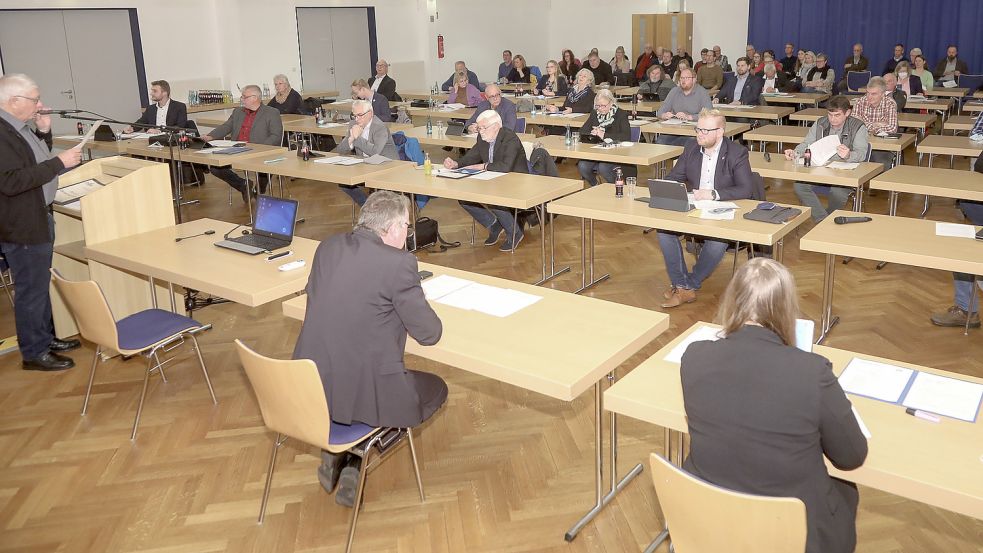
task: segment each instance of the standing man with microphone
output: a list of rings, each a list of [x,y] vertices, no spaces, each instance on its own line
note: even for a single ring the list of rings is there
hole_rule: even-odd
[[[51,149],[52,140],[50,115],[38,114],[44,109],[38,85],[24,74],[8,74],[0,78],[0,248],[11,270],[16,285],[15,304],[16,329],[24,370],[58,371],[74,367],[73,359],[57,353],[79,348],[79,340],[60,340],[54,337],[49,287],[54,235],[54,225],[51,207],[58,185],[58,174],[81,163],[81,148],[72,148],[53,156]]]

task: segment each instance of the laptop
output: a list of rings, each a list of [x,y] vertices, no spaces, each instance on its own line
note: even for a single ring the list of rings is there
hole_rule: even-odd
[[[445,133],[448,136],[462,136],[465,132],[465,122],[460,120],[456,120],[452,119],[447,122],[447,127]]]
[[[298,209],[298,201],[266,195],[259,195],[257,199],[257,210],[255,222],[251,234],[225,239],[214,244],[219,247],[230,249],[253,255],[289,246],[292,241],[296,223],[296,216]]]
[[[659,101],[661,100],[658,93],[650,93],[646,92],[641,93],[643,101]]]
[[[674,181],[659,179],[648,179],[649,198],[636,198],[636,201],[648,203],[651,208],[663,209],[681,212],[687,212],[695,208],[690,202],[687,189],[685,183],[681,183]]]

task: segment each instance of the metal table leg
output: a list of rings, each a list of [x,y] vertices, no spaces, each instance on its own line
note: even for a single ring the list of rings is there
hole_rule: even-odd
[[[835,261],[836,255],[827,253],[824,274],[823,300],[821,316],[821,334],[817,342],[819,344],[823,343],[828,336],[832,329],[839,321],[839,317],[832,316],[833,287],[835,274]]]
[[[773,255],[774,259],[780,263],[784,262],[783,261],[784,245],[784,239],[780,239],[773,245]]]
[[[540,285],[561,275],[571,270],[569,266],[564,267],[558,271],[555,268],[555,234],[553,228],[553,214],[549,213],[550,239],[549,268],[547,273],[546,233],[547,215],[546,203],[536,206],[537,215],[540,221],[541,239],[542,273],[542,278],[533,285]]]
[[[589,246],[587,237],[588,226],[585,218],[581,218],[582,248],[582,287],[574,292],[578,294],[611,277],[609,273],[595,279],[594,274],[595,244],[594,233],[594,220],[590,219],[589,228],[590,237]],[[588,252],[589,247],[589,270],[587,260]]]

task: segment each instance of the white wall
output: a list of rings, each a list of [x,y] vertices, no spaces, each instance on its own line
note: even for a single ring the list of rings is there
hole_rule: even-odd
[[[687,0],[685,4],[686,10],[694,14],[694,25],[693,48],[697,54],[703,47],[710,48],[715,45],[720,45],[722,52],[733,64],[737,58],[745,54],[748,32],[749,0]]]

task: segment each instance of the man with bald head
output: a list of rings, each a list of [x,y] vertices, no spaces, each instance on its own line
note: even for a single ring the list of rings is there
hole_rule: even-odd
[[[389,127],[379,117],[374,114],[372,103],[365,100],[357,100],[352,103],[351,111],[352,117],[347,134],[334,151],[341,154],[350,156],[367,157],[378,155],[394,160],[399,158]],[[351,197],[354,202],[361,206],[365,203],[367,196],[362,187],[351,185],[340,185],[343,191]]]
[[[24,370],[58,371],[74,367],[73,359],[58,354],[81,346],[78,340],[60,340],[54,337],[49,286],[55,228],[51,205],[58,187],[58,175],[65,170],[77,166],[81,160],[81,148],[72,148],[53,156],[51,150],[52,141],[50,116],[39,113],[44,107],[39,86],[24,74],[8,74],[0,77],[0,197],[0,248],[10,268],[16,287],[14,314],[18,342]]]
[[[402,100],[396,92],[396,81],[388,75],[389,64],[383,59],[379,59],[376,63],[376,74],[368,79],[368,84],[372,91],[381,95],[389,102]]]
[[[510,130],[514,130],[517,123],[516,105],[508,99],[503,97],[500,88],[494,84],[488,84],[484,90],[486,99],[477,105],[473,114],[467,121],[465,125],[467,132],[472,134],[477,132],[477,118],[483,111],[492,110],[499,114],[502,121],[502,126]]]

